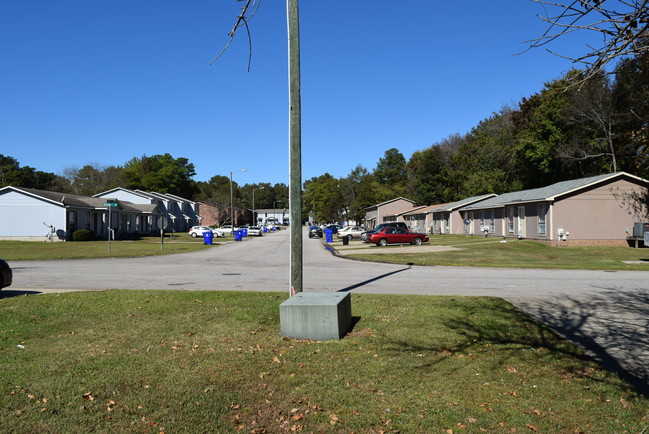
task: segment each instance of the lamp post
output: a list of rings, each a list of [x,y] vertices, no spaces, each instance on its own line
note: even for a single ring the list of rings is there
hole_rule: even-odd
[[[253,221],[253,225],[256,226],[258,222],[257,222],[255,210],[255,191],[258,190],[262,190],[265,188],[263,187],[259,187],[261,188],[256,188],[252,190],[252,207]]]
[[[230,171],[230,186],[231,206],[231,222],[233,234],[234,236],[234,229],[235,225],[234,218],[233,194],[233,181],[232,179],[233,173],[240,172],[245,172],[248,170],[246,169],[240,169],[242,170]]]

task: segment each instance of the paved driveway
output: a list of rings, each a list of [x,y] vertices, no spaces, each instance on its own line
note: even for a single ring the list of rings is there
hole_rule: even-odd
[[[304,237],[304,291],[331,291],[350,290],[356,293],[495,296],[504,298],[582,345],[608,368],[618,371],[649,396],[649,272],[476,268],[468,267],[421,267],[360,262],[338,257],[329,253],[321,241]],[[262,237],[219,246],[198,252],[155,257],[135,258],[46,261],[13,261],[14,283],[10,290],[0,291],[0,295],[9,296],[17,291],[54,292],[71,290],[138,289],[286,291],[288,297],[289,280],[289,231],[281,231]]]

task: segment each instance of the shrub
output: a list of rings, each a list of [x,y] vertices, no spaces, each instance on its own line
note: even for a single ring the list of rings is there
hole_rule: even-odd
[[[72,237],[73,241],[91,241],[95,239],[95,234],[93,231],[86,229],[79,229],[75,231],[74,231]]]

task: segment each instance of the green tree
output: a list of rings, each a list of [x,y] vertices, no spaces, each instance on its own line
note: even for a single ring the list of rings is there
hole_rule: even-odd
[[[649,52],[632,58],[623,60],[618,66],[615,72],[615,81],[612,87],[613,102],[619,121],[619,131],[615,138],[618,151],[621,169],[645,178],[649,178]]]
[[[406,165],[406,160],[402,153],[397,148],[392,148],[385,151],[384,156],[380,158],[373,173],[377,181],[387,190],[394,192],[390,196],[402,196],[405,192],[405,187],[407,178]]]
[[[564,114],[567,96],[565,90],[570,83],[564,79],[559,79],[546,84],[544,89],[540,92],[522,100],[517,111],[512,115],[516,134],[516,157],[521,168],[521,176],[523,183],[523,188],[535,188],[562,180],[563,166],[558,150],[566,143],[568,127]]]
[[[0,154],[0,187],[11,185],[17,187],[23,187],[44,190],[53,190],[58,187],[63,188],[67,185],[60,177],[52,173],[40,171],[28,166],[21,167],[19,163],[15,158]]]
[[[126,185],[126,180],[124,176],[124,169],[120,167],[114,166],[103,167],[97,163],[92,163],[85,166],[80,169],[75,167],[69,167],[64,170],[64,174],[69,183],[68,192],[79,195],[89,196],[118,187]]]
[[[324,223],[342,221],[344,212],[342,207],[343,199],[339,180],[328,173],[308,180],[304,183],[303,204],[303,215],[312,215],[317,222]]]
[[[370,206],[378,203],[376,193],[375,187],[378,183],[373,175],[361,165],[357,165],[348,176],[340,180],[341,193],[347,221],[354,221],[360,224],[365,217],[365,209]]]
[[[129,184],[129,188],[173,194],[192,200],[199,191],[195,181],[191,178],[196,174],[194,166],[185,158],[173,158],[169,153],[162,155],[154,155],[149,157],[145,155],[140,158],[134,158],[125,164],[124,174]]]
[[[520,188],[520,166],[516,156],[516,145],[513,118],[513,110],[506,106],[501,111],[482,121],[467,135],[460,148],[455,159],[456,170],[461,171],[463,175],[460,191],[464,197],[490,193],[501,193]]]

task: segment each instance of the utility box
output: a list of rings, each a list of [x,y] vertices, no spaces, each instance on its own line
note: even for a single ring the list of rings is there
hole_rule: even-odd
[[[633,237],[636,237],[643,238],[645,233],[649,232],[649,223],[643,222],[636,222],[635,224],[634,222],[633,233]]]
[[[301,339],[324,340],[335,340],[340,339],[351,330],[352,323],[351,308],[351,295],[347,292],[342,293],[336,292],[300,292],[283,302],[280,306],[280,329],[282,336]]]

